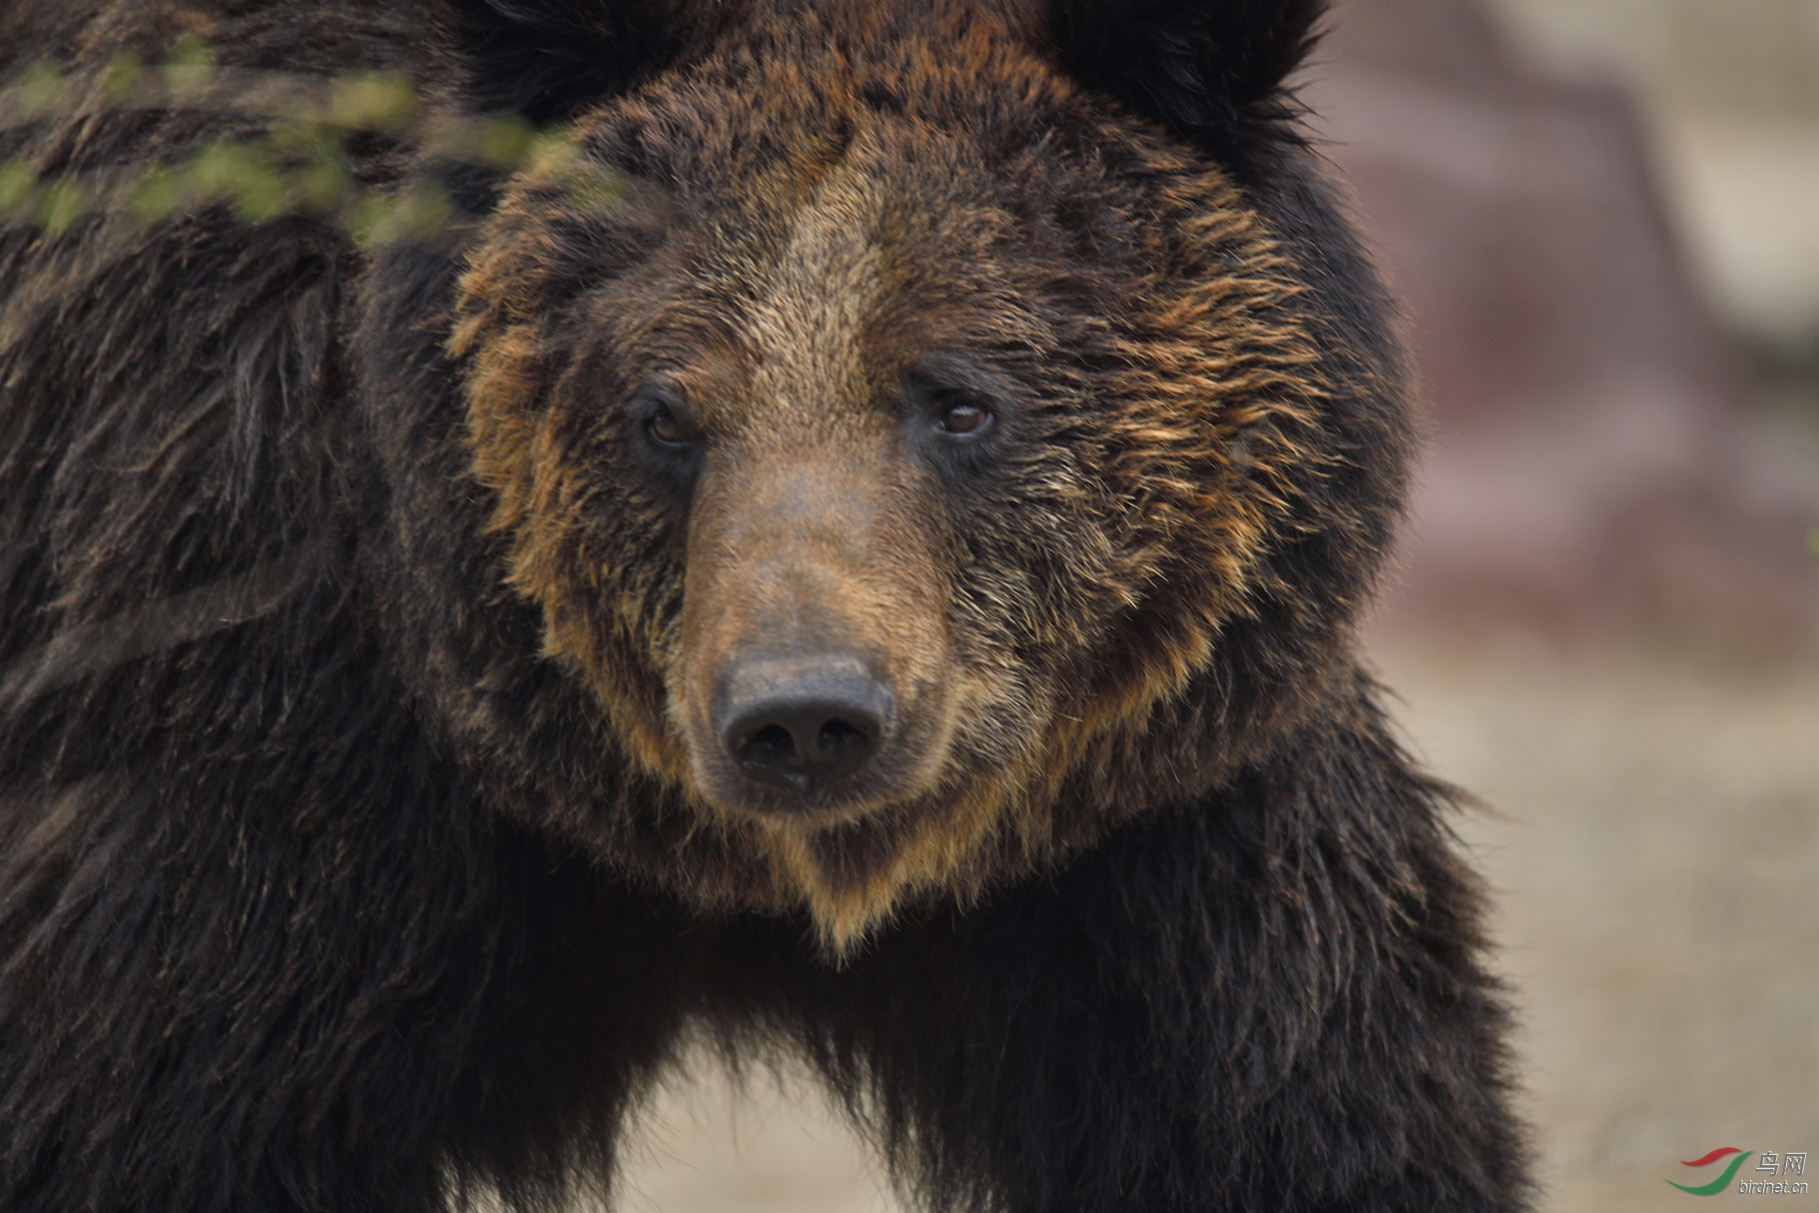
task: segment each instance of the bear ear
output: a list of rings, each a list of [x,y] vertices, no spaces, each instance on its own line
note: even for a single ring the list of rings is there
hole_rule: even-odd
[[[1111,95],[1126,106],[1165,125],[1179,135],[1225,156],[1240,154],[1260,124],[1277,126],[1292,113],[1282,82],[1305,58],[1315,40],[1314,25],[1327,6],[1324,0],[1052,0],[1051,30],[1064,69],[1086,87]]]
[[[539,124],[569,118],[592,104],[622,92],[678,60],[708,24],[717,5],[684,0],[457,0],[457,41],[471,72],[470,98],[481,111],[513,111]]]

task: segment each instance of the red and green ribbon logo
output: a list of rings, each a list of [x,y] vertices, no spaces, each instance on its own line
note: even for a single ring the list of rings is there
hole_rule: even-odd
[[[1701,1196],[1713,1195],[1727,1188],[1737,1172],[1752,1152],[1739,1150],[1735,1147],[1720,1147],[1694,1160],[1682,1160],[1682,1165],[1693,1167],[1705,1167],[1726,1156],[1735,1155],[1727,1165],[1719,1177],[1705,1184],[1694,1186],[1681,1184],[1666,1180],[1672,1186],[1688,1193]]]

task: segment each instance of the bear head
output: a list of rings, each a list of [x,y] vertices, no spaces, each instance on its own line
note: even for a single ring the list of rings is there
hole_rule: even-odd
[[[1343,699],[1349,631],[1400,508],[1409,442],[1389,308],[1299,137],[1284,78],[1304,54],[1319,5],[1295,0],[1139,4],[936,0],[627,7],[608,20],[563,4],[474,0],[455,35],[471,98],[574,124],[581,158],[612,175],[605,191],[536,165],[486,187],[475,228],[458,258],[405,250],[374,267],[371,412],[392,487],[397,628],[427,708],[500,805],[569,836],[595,856],[707,906],[806,911],[836,952],[907,904],[976,896],[995,880],[1042,869],[1138,813],[1190,801]]]

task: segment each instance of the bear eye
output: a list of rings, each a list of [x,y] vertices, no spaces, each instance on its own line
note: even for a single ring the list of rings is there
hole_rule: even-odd
[[[663,385],[647,385],[634,395],[628,406],[631,417],[641,430],[649,447],[656,453],[671,458],[692,453],[698,448],[700,435],[690,423],[685,409],[672,389]]]
[[[674,449],[686,448],[690,443],[689,436],[668,406],[664,404],[659,404],[646,423],[646,431],[654,441],[661,446]]]
[[[988,429],[993,421],[993,412],[984,404],[978,400],[964,398],[944,402],[939,422],[941,429],[948,433],[958,435],[973,435]]]
[[[1020,415],[1011,382],[962,354],[946,351],[927,352],[904,369],[898,399],[907,440],[958,484],[987,470],[1005,451],[1007,441],[1016,435]]]

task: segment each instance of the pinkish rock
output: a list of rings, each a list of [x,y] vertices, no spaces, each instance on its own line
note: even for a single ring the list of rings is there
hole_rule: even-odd
[[[1376,626],[1388,636],[1514,628],[1569,640],[1645,631],[1746,642],[1763,651],[1819,645],[1819,569],[1806,538],[1819,521],[1819,459],[1791,448],[1750,404],[1748,385],[1690,281],[1665,214],[1634,107],[1615,85],[1555,80],[1524,68],[1472,0],[1354,0],[1340,8],[1306,91],[1324,147],[1356,190],[1359,213],[1410,313],[1410,337],[1431,418],[1432,439],[1401,572]]]

